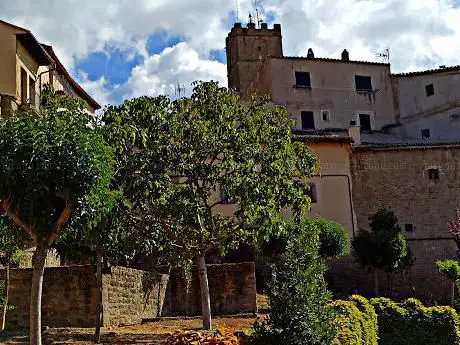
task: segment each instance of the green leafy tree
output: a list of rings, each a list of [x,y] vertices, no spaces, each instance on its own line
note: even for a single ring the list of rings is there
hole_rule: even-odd
[[[324,272],[326,268],[322,259],[318,252],[320,243],[318,226],[314,220],[306,219],[299,222],[291,222],[288,227],[288,235],[286,250],[277,262],[276,269],[276,278],[267,292],[270,307],[267,320],[255,324],[252,339],[252,343],[256,345],[276,345],[280,344],[293,345],[301,344],[310,345],[329,345],[335,337],[336,331],[334,325],[330,322],[334,315],[328,305],[331,300],[331,295],[327,290],[324,278]]]
[[[3,299],[0,304],[3,305],[3,311],[1,329],[2,333],[5,329],[8,306],[8,293],[10,277],[10,266],[13,265],[18,264],[21,256],[21,250],[23,246],[23,238],[22,234],[8,227],[5,217],[0,217],[0,264],[5,268],[5,277],[3,282],[3,295]]]
[[[454,307],[455,305],[455,287],[460,278],[460,266],[458,262],[454,260],[444,260],[442,261],[437,261],[436,264],[439,272],[451,281],[451,306]]]
[[[294,141],[286,110],[278,106],[270,107],[267,99],[255,98],[244,104],[235,92],[211,83],[196,83],[192,96],[171,101],[163,97],[152,98],[144,97],[126,102],[118,107],[110,107],[104,114],[105,121],[110,124],[123,123],[117,134],[120,138],[136,137],[137,172],[142,178],[136,188],[142,189],[150,198],[149,203],[133,205],[142,219],[148,219],[153,232],[159,231],[155,224],[160,224],[161,235],[167,242],[167,250],[180,254],[184,260],[192,260],[197,264],[201,290],[203,328],[211,329],[211,315],[209,290],[205,260],[206,254],[212,250],[221,254],[250,238],[262,237],[282,229],[282,209],[291,207],[297,215],[309,209],[308,185],[293,183],[294,177],[303,182],[316,170],[316,160],[302,143]],[[131,145],[132,141],[125,144],[125,149]]]
[[[328,220],[324,218],[320,218],[314,221],[319,230],[320,245],[319,249],[319,253],[322,257],[331,259],[334,258],[338,258],[348,254],[348,234],[346,230],[342,225]]]
[[[414,261],[405,239],[398,224],[398,219],[391,210],[381,209],[369,218],[371,231],[360,231],[352,241],[353,254],[358,261],[364,266],[373,269],[374,273],[374,285],[375,295],[379,296],[379,282],[378,275],[380,270],[390,275],[399,272],[405,272],[411,267]]]
[[[33,257],[33,273],[30,303],[30,344],[41,344],[41,299],[44,268],[47,253],[61,234],[68,228],[76,228],[83,225],[91,227],[96,225],[101,214],[100,209],[104,209],[106,197],[112,175],[112,153],[91,116],[86,113],[82,104],[72,98],[64,97],[57,99],[49,97],[39,114],[25,108],[10,117],[1,119],[0,124],[0,159],[3,163],[0,167],[0,203],[9,221],[9,225],[18,231],[24,232],[36,247]]]

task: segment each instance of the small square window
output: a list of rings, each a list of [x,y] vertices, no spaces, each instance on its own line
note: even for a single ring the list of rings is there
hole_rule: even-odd
[[[370,76],[355,76],[355,80],[356,90],[362,92],[372,92],[373,90],[372,85],[372,81]]]
[[[372,128],[371,127],[371,118],[369,114],[359,114],[360,126],[360,131],[363,132],[371,132]]]
[[[413,232],[414,230],[414,228],[413,224],[405,224],[404,227],[406,232]]]
[[[322,121],[325,122],[329,122],[330,120],[330,112],[327,110],[323,110],[321,111]]]
[[[305,88],[309,89],[311,88],[310,73],[308,72],[295,72],[295,76],[296,82],[295,87],[300,88]]]
[[[439,180],[439,169],[435,168],[431,168],[429,169],[428,170],[428,174],[429,180]]]
[[[311,199],[311,203],[317,203],[318,199],[317,194],[316,184],[314,183],[309,183],[309,192],[308,190],[307,194],[310,198]]]
[[[430,129],[422,129],[421,131],[421,135],[422,139],[425,139],[430,138]]]
[[[434,85],[432,84],[430,84],[425,86],[426,96],[428,97],[434,95]]]
[[[314,117],[314,113],[311,111],[302,111],[301,114],[301,119],[302,129],[315,129]]]

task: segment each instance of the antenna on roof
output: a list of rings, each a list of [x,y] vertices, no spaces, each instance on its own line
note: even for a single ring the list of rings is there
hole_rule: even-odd
[[[181,98],[182,94],[186,95],[185,94],[185,86],[178,83],[179,84],[175,85],[175,94],[177,98]]]
[[[254,0],[254,6],[256,13],[256,27],[259,28],[261,27],[261,23],[263,23],[263,20],[259,18],[259,13],[258,4],[257,0]]]
[[[236,0],[236,23],[240,22],[239,21],[239,2],[240,1]]]
[[[383,62],[390,63],[390,48],[388,47],[381,51],[383,52],[377,53],[377,57],[381,59]]]

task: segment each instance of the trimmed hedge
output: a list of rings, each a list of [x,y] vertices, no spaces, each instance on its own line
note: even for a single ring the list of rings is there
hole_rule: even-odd
[[[454,309],[446,306],[438,307],[424,307],[421,302],[415,299],[409,299],[405,302],[400,304],[392,301],[386,298],[375,298],[370,301],[378,316],[378,325],[379,345],[420,345],[424,344],[451,345],[460,344],[460,326],[458,316]]]
[[[332,309],[336,311],[337,315],[335,321],[338,326],[338,334],[332,345],[377,345],[377,316],[372,306],[368,300],[360,296],[354,295],[347,301],[338,300],[331,303]]]

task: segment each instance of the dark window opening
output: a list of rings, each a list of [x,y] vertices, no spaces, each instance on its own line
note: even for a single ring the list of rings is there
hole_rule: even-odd
[[[314,113],[310,111],[302,111],[301,114],[302,129],[315,129],[314,118]]]
[[[359,114],[360,126],[360,131],[363,132],[371,132],[372,128],[371,127],[371,116],[368,114]]]
[[[296,84],[295,86],[298,88],[306,88],[310,89],[311,88],[310,73],[308,72],[295,72]]]
[[[311,200],[311,203],[317,203],[318,199],[317,194],[316,184],[312,183],[309,183],[309,189],[307,193],[307,194]]]
[[[413,224],[405,224],[404,227],[405,227],[405,231],[408,232],[412,232],[414,231],[414,227]]]
[[[323,111],[322,112],[322,120],[325,122],[329,122],[330,118],[329,113],[329,111],[325,110]]]
[[[430,138],[430,129],[422,129],[421,131],[421,135],[422,139],[425,139]]]
[[[429,180],[439,180],[439,169],[433,168],[429,169],[428,170],[428,174]]]
[[[430,84],[425,86],[426,96],[428,97],[434,95],[434,85],[432,84]]]
[[[373,92],[371,77],[367,76],[355,76],[355,80],[356,88],[357,91],[369,92]]]
[[[35,81],[31,78],[29,78],[29,98],[30,104],[35,105]]]
[[[27,86],[28,78],[27,73],[22,67],[21,69],[21,102],[22,104],[26,104],[28,99],[27,96],[27,92],[28,88]]]
[[[224,188],[220,188],[220,202],[223,204],[231,204],[233,203],[231,199],[228,195],[228,194]]]

